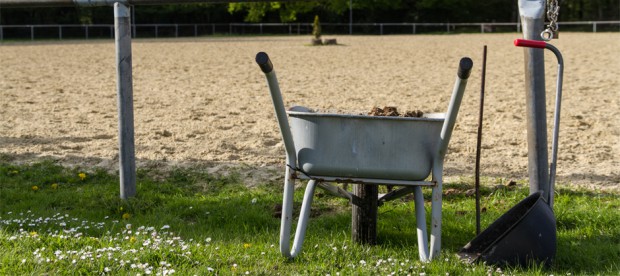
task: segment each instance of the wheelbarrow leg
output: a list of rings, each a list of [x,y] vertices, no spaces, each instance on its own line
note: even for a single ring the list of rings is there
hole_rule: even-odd
[[[441,247],[441,239],[442,217],[442,178],[443,164],[438,162],[433,166],[432,177],[436,183],[432,190],[431,217],[430,259],[431,260],[439,256]]]
[[[307,185],[302,204],[300,215],[295,234],[292,251],[290,248],[290,232],[292,223],[293,199],[295,182],[290,173],[290,170],[287,166],[286,173],[282,211],[280,238],[280,250],[283,256],[290,258],[296,257],[301,251],[305,236],[308,219],[310,215],[310,211],[314,192],[317,184],[315,180],[310,180]]]
[[[425,262],[429,261],[428,237],[427,232],[426,219],[426,215],[424,205],[424,199],[421,186],[414,186],[414,199],[416,219],[419,254],[420,261]]]

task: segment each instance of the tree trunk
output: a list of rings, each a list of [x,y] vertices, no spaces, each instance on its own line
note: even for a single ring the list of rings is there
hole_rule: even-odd
[[[373,245],[377,243],[377,230],[378,189],[377,185],[354,184],[353,192],[354,196],[352,204],[352,240],[357,243]]]

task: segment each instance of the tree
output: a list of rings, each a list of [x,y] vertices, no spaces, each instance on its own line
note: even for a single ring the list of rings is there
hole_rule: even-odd
[[[298,1],[300,2],[261,2],[239,3],[230,3],[228,7],[229,13],[233,14],[239,12],[248,11],[243,21],[250,22],[262,22],[268,13],[273,12],[277,12],[279,15],[280,22],[293,22],[297,20],[297,14],[309,12],[316,7],[316,2]]]

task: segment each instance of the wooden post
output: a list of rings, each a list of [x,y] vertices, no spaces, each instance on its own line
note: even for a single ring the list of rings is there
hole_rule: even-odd
[[[117,72],[118,113],[119,127],[119,164],[120,186],[120,197],[124,199],[135,196],[136,192],[134,129],[133,102],[132,79],[131,29],[129,8],[118,2],[114,4],[116,58]]]
[[[352,202],[352,226],[351,230],[353,242],[364,244],[375,245],[377,242],[377,221],[378,199],[378,186],[376,185],[354,184],[353,192],[354,196]]]

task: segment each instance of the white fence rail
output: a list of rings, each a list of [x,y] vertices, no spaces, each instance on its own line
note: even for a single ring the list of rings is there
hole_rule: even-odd
[[[134,37],[194,37],[219,34],[227,35],[246,34],[274,34],[305,35],[311,33],[312,24],[308,23],[213,23],[211,24],[136,24],[132,26]],[[478,32],[482,33],[495,32],[520,32],[520,23],[356,23],[352,24],[344,23],[321,23],[324,33],[337,34],[361,34],[374,34],[378,35],[395,34],[441,33]],[[81,25],[75,24],[59,24],[57,25],[0,25],[0,41],[8,39],[69,39],[114,38],[114,24],[106,24]],[[558,23],[561,31],[565,29],[571,30],[599,32],[604,31],[620,32],[620,21],[585,21],[581,22],[562,22]]]

